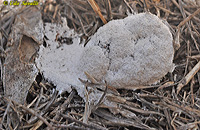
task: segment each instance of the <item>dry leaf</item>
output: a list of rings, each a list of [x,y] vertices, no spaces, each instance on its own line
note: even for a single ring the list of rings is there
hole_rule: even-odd
[[[43,25],[40,10],[35,7],[31,7],[24,9],[21,14],[17,15],[15,21],[14,25],[13,23],[12,31],[9,38],[11,42],[10,46],[7,46],[6,51],[7,57],[5,58],[4,69],[4,84],[5,94],[9,97],[15,101],[20,103],[24,103],[27,94],[29,89],[33,82],[38,72],[37,68],[36,67],[33,63],[33,59],[36,52],[39,47],[39,44],[41,44],[43,39]]]
[[[20,42],[20,44],[18,49],[19,49],[20,58],[21,62],[27,63],[31,62],[32,63],[34,62],[34,58],[36,53],[39,48],[38,43],[37,43],[31,38],[25,35],[24,34]]]

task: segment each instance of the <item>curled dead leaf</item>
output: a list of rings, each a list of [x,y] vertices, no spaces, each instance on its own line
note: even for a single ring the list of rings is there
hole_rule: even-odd
[[[25,35],[23,35],[20,41],[19,47],[18,48],[20,56],[20,61],[26,63],[30,63],[28,62],[33,63],[34,61],[34,59],[36,55],[36,53],[39,48],[39,46],[37,42],[36,42],[31,38]]]

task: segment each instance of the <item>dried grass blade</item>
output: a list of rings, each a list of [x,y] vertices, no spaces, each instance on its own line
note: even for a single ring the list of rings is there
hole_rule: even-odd
[[[106,0],[105,4],[106,6],[107,15],[107,19],[110,21],[112,19],[112,15],[111,6],[110,0]]]
[[[95,84],[99,84],[95,78],[91,76],[88,72],[84,72],[84,73],[91,82]]]
[[[87,0],[95,12],[96,13],[98,14],[104,24],[108,23],[107,22],[103,15],[102,14],[100,9],[97,3],[93,0]]]

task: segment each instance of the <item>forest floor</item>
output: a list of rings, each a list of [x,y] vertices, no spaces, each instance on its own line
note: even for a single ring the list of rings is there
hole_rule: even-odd
[[[200,44],[200,0],[145,0],[78,0],[50,0],[42,3],[39,5],[42,15],[42,21],[59,24],[62,23],[61,17],[66,18],[69,27],[78,33],[83,35],[80,37],[86,41],[102,26],[108,22],[115,19],[123,19],[129,14],[134,14],[144,12],[150,12],[169,23],[170,30],[173,36],[173,41],[175,52],[174,59],[175,69],[172,73],[168,73],[160,82],[154,85],[138,87],[135,90],[121,89],[116,90],[119,94],[116,100],[118,107],[115,112],[98,104],[95,110],[91,112],[88,117],[85,117],[86,105],[81,97],[77,94],[76,90],[72,90],[71,93],[64,92],[60,94],[56,91],[56,86],[45,80],[42,74],[38,74],[28,93],[25,104],[19,104],[5,96],[4,91],[4,83],[3,76],[5,72],[3,72],[4,63],[6,54],[4,54],[12,27],[15,15],[11,15],[5,19],[4,16],[11,11],[1,1],[0,10],[0,48],[1,56],[0,95],[0,129],[30,129],[34,130],[38,129],[67,129],[72,130],[76,129],[83,130],[100,130],[104,129],[113,130],[149,129],[168,130],[200,130],[200,72],[198,72],[200,68],[200,52],[199,48]],[[14,120],[9,117],[16,117]],[[87,122],[82,121],[87,118]]]

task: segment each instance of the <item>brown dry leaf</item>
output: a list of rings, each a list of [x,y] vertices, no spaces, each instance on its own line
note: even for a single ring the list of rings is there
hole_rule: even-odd
[[[35,7],[28,7],[30,8],[25,8],[22,12],[16,16],[15,23],[13,24],[12,31],[9,38],[12,44],[8,44],[6,49],[6,53],[7,55],[5,59],[4,68],[4,86],[5,94],[10,98],[15,101],[20,103],[24,103],[27,94],[29,89],[33,82],[38,72],[37,68],[36,67],[33,63],[33,59],[39,47],[39,44],[41,44],[43,39],[43,25],[41,17],[41,14],[39,9]]]
[[[20,58],[21,62],[27,63],[31,62],[32,63],[34,62],[34,58],[36,53],[39,48],[38,43],[35,42],[32,38],[28,37],[25,35],[24,34],[20,42],[20,44],[18,49],[19,49]]]

